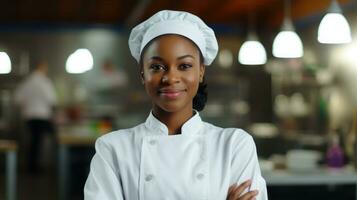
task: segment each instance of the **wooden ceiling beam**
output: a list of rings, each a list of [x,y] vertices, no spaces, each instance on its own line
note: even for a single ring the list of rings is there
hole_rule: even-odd
[[[258,15],[260,11],[265,9],[278,1],[279,0],[248,0],[250,1],[242,0],[229,0],[223,4],[219,7],[215,9],[215,12],[210,15],[209,19],[213,21],[214,23],[231,22],[240,21],[239,18],[243,16],[247,17],[251,15]]]
[[[204,20],[205,22],[207,19],[207,13],[213,12],[211,11],[214,10],[215,6],[220,5],[222,2],[222,0],[221,1],[213,0],[205,0],[204,3],[202,1],[196,0],[184,0],[180,2],[177,7],[177,10],[183,10],[194,14],[198,16]]]
[[[328,9],[331,2],[331,0],[320,0],[316,1],[306,0],[295,0],[291,2],[291,18],[293,22],[313,15],[320,14],[321,14],[321,19],[323,13],[327,12]],[[283,0],[279,6],[272,9],[265,14],[270,16],[268,22],[267,20],[267,25],[273,28],[281,26],[282,20],[283,22],[284,13],[283,8],[284,10],[283,2],[284,4]],[[350,2],[352,0],[339,0],[338,2],[342,5],[343,5]]]
[[[5,11],[0,13],[1,21],[24,22],[30,22],[34,21],[39,22],[96,23],[129,24],[134,25],[146,19],[158,11],[165,9],[184,10],[200,16],[206,23],[221,23],[242,25],[242,23],[247,24],[250,17],[254,16],[256,23],[263,27],[275,28],[280,27],[283,17],[284,0],[186,0],[177,1],[169,0],[137,0],[135,1],[119,0],[37,0],[5,0],[0,5],[4,5],[9,8],[3,9]],[[322,15],[328,8],[331,0],[291,0],[291,13],[293,21],[299,20],[316,15]],[[353,2],[354,0],[339,0],[340,5],[344,5]]]
[[[176,2],[175,1],[167,0],[154,0],[156,1],[151,1],[151,3],[147,5],[146,9],[143,12],[143,13],[139,19],[134,23],[132,24],[136,24],[145,20],[150,17],[157,12],[161,10],[168,9],[174,9],[174,7],[176,4]]]
[[[48,22],[54,20],[57,16],[53,14],[56,10],[57,5],[55,1],[54,0],[50,1],[43,0],[33,1],[27,0],[23,0],[21,1],[17,1],[16,4],[16,8],[11,12],[15,13],[16,19],[16,21],[21,21],[34,22],[43,21]]]
[[[122,2],[117,0],[96,0],[90,12],[90,16],[92,20],[98,23],[114,23],[118,22],[119,17],[122,12],[125,12],[122,8]]]
[[[132,11],[130,12],[125,20],[125,25],[129,26],[129,27],[134,25],[140,21],[143,17],[143,13],[145,13],[148,8],[152,3],[152,0],[140,0],[134,7]]]
[[[58,13],[58,15],[59,21],[66,22],[78,22],[78,14],[82,7],[82,1],[64,0],[59,0]]]
[[[0,22],[14,21],[18,20],[19,15],[18,17],[19,12],[18,11],[19,7],[18,0],[3,0],[5,1],[0,1]]]

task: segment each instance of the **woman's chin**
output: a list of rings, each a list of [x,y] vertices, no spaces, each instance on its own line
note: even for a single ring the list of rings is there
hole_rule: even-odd
[[[172,102],[168,103],[157,105],[160,109],[166,112],[171,112],[169,113],[178,112],[185,110],[186,106],[178,102]],[[192,109],[192,106],[191,107]]]
[[[180,108],[182,107],[172,105],[163,105],[165,106],[160,106],[161,110],[172,113],[174,112],[178,112],[183,109]]]

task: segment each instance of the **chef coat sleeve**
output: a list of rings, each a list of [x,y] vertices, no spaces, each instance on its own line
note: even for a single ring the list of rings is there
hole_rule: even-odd
[[[243,137],[238,138],[235,143],[233,149],[232,166],[231,171],[232,169],[231,176],[231,183],[237,183],[239,185],[249,179],[253,181],[249,189],[244,192],[258,189],[259,193],[256,198],[258,200],[267,200],[268,198],[266,186],[266,183],[263,177],[262,177],[258,161],[256,147],[253,138],[246,132]]]
[[[116,168],[113,163],[114,157],[114,151],[106,144],[99,138],[95,145],[96,153],[93,158],[91,162],[89,175],[85,184],[84,191],[84,200],[123,200],[123,192],[120,178],[117,172]]]

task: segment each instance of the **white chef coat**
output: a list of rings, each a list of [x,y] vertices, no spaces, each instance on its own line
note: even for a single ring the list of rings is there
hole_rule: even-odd
[[[260,173],[255,144],[251,136],[241,129],[233,128],[221,128],[202,121],[197,111],[192,118],[185,122],[181,129],[181,134],[169,136],[167,127],[150,113],[145,123],[129,129],[115,131],[99,138],[95,143],[96,153],[91,162],[90,172],[85,185],[84,192],[84,200],[165,200],[226,200],[229,186],[235,183],[240,184],[249,179],[253,180],[250,190],[260,190],[256,200],[267,200],[266,184]]]
[[[47,120],[52,117],[52,108],[56,103],[56,96],[54,88],[51,81],[47,76],[40,72],[33,72],[18,88],[15,93],[15,101],[20,104],[23,110],[24,117],[27,119],[40,119]]]

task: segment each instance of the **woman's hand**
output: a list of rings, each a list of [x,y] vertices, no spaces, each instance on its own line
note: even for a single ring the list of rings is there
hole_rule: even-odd
[[[228,192],[227,200],[254,200],[257,198],[255,198],[258,193],[258,190],[249,191],[243,195],[242,196],[243,191],[251,185],[251,180],[247,180],[249,181],[246,181],[240,185],[238,187],[237,183],[232,185],[229,189]]]

